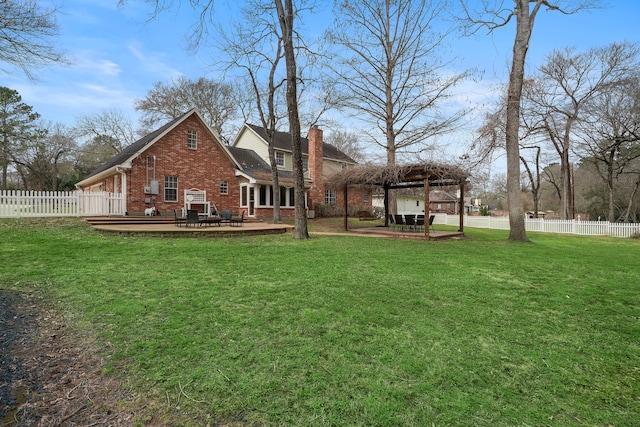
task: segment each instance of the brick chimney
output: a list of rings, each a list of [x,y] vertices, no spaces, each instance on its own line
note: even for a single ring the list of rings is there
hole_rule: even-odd
[[[314,205],[317,203],[323,204],[325,195],[323,179],[323,131],[314,125],[308,132],[308,147],[309,155],[308,159],[309,175],[313,183],[310,192],[309,209],[314,209]]]

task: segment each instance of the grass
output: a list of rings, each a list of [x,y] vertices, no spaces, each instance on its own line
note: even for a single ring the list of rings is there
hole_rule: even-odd
[[[41,291],[63,306],[77,324],[89,329],[116,348],[111,373],[131,377],[138,392],[169,413],[179,407],[197,420],[238,421],[253,425],[376,426],[638,426],[640,408],[640,241],[636,239],[592,238],[529,233],[534,244],[508,244],[506,231],[466,229],[467,239],[461,241],[431,242],[320,235],[302,243],[286,235],[230,239],[103,236],[75,220],[51,221],[4,220],[0,222],[0,288]],[[312,220],[310,230],[327,230],[332,225]]]

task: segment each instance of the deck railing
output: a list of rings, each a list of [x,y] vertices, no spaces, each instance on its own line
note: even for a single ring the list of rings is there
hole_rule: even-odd
[[[10,218],[29,217],[52,217],[69,216],[124,215],[124,195],[120,193],[71,191],[71,192],[37,191],[0,191],[0,217]]]

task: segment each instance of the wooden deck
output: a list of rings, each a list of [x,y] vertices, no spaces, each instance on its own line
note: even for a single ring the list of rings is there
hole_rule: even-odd
[[[94,229],[109,233],[124,234],[132,234],[170,236],[183,237],[194,236],[217,237],[230,237],[275,234],[282,234],[292,232],[294,227],[290,224],[274,224],[253,220],[247,220],[239,227],[226,224],[220,226],[213,224],[187,227],[183,224],[179,227],[175,225],[174,218],[166,216],[154,217],[126,216],[124,217],[90,217],[84,218]],[[311,234],[318,234],[348,236],[363,236],[381,238],[398,238],[418,240],[425,240],[424,231],[401,231],[400,229],[381,226],[370,227],[352,228],[347,232],[343,231],[332,233],[323,232]],[[463,233],[446,231],[430,231],[429,240],[440,240],[459,239],[463,237]]]
[[[394,228],[380,226],[376,227],[354,228],[349,231],[350,233],[380,237],[393,238],[400,238],[420,240],[425,240],[425,235],[423,231],[404,231]],[[429,240],[442,240],[459,239],[465,236],[463,232],[441,231],[429,231]]]
[[[84,219],[95,229],[104,232],[120,234],[133,234],[156,235],[183,237],[192,236],[215,237],[229,237],[274,234],[284,234],[293,230],[293,226],[285,224],[272,224],[255,221],[246,221],[240,226],[231,226],[227,224],[218,226],[214,224],[210,225],[191,226],[187,227],[183,224],[176,227],[173,217],[124,217],[92,217]]]

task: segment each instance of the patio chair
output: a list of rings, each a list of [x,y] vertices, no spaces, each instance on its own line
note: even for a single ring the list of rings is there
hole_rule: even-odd
[[[232,215],[232,214],[231,210],[225,209],[223,209],[220,213],[220,215],[222,222],[227,223],[229,223],[231,219]]]
[[[404,231],[405,224],[403,216],[399,214],[395,214],[397,215],[394,215],[395,223],[397,226],[400,226],[401,230]]]
[[[415,215],[404,215],[404,220],[405,224],[409,230],[415,230]]]
[[[435,215],[430,215],[429,218],[429,228],[433,231],[435,231],[433,224],[435,217]]]
[[[185,223],[186,227],[188,227],[191,225],[200,225],[200,221],[198,211],[194,209],[188,209],[187,212],[186,222]]]
[[[232,216],[230,219],[230,226],[242,226],[244,219],[244,211],[242,211],[241,216]]]
[[[388,214],[388,219],[389,227],[392,229],[396,227],[396,225],[394,217],[392,214]]]
[[[186,217],[182,216],[182,211],[178,212],[178,209],[174,209],[174,213],[175,225],[179,227],[183,224],[187,223],[186,222]]]
[[[415,227],[417,231],[420,228],[424,229],[425,223],[425,216],[423,215],[417,215],[415,222]]]

